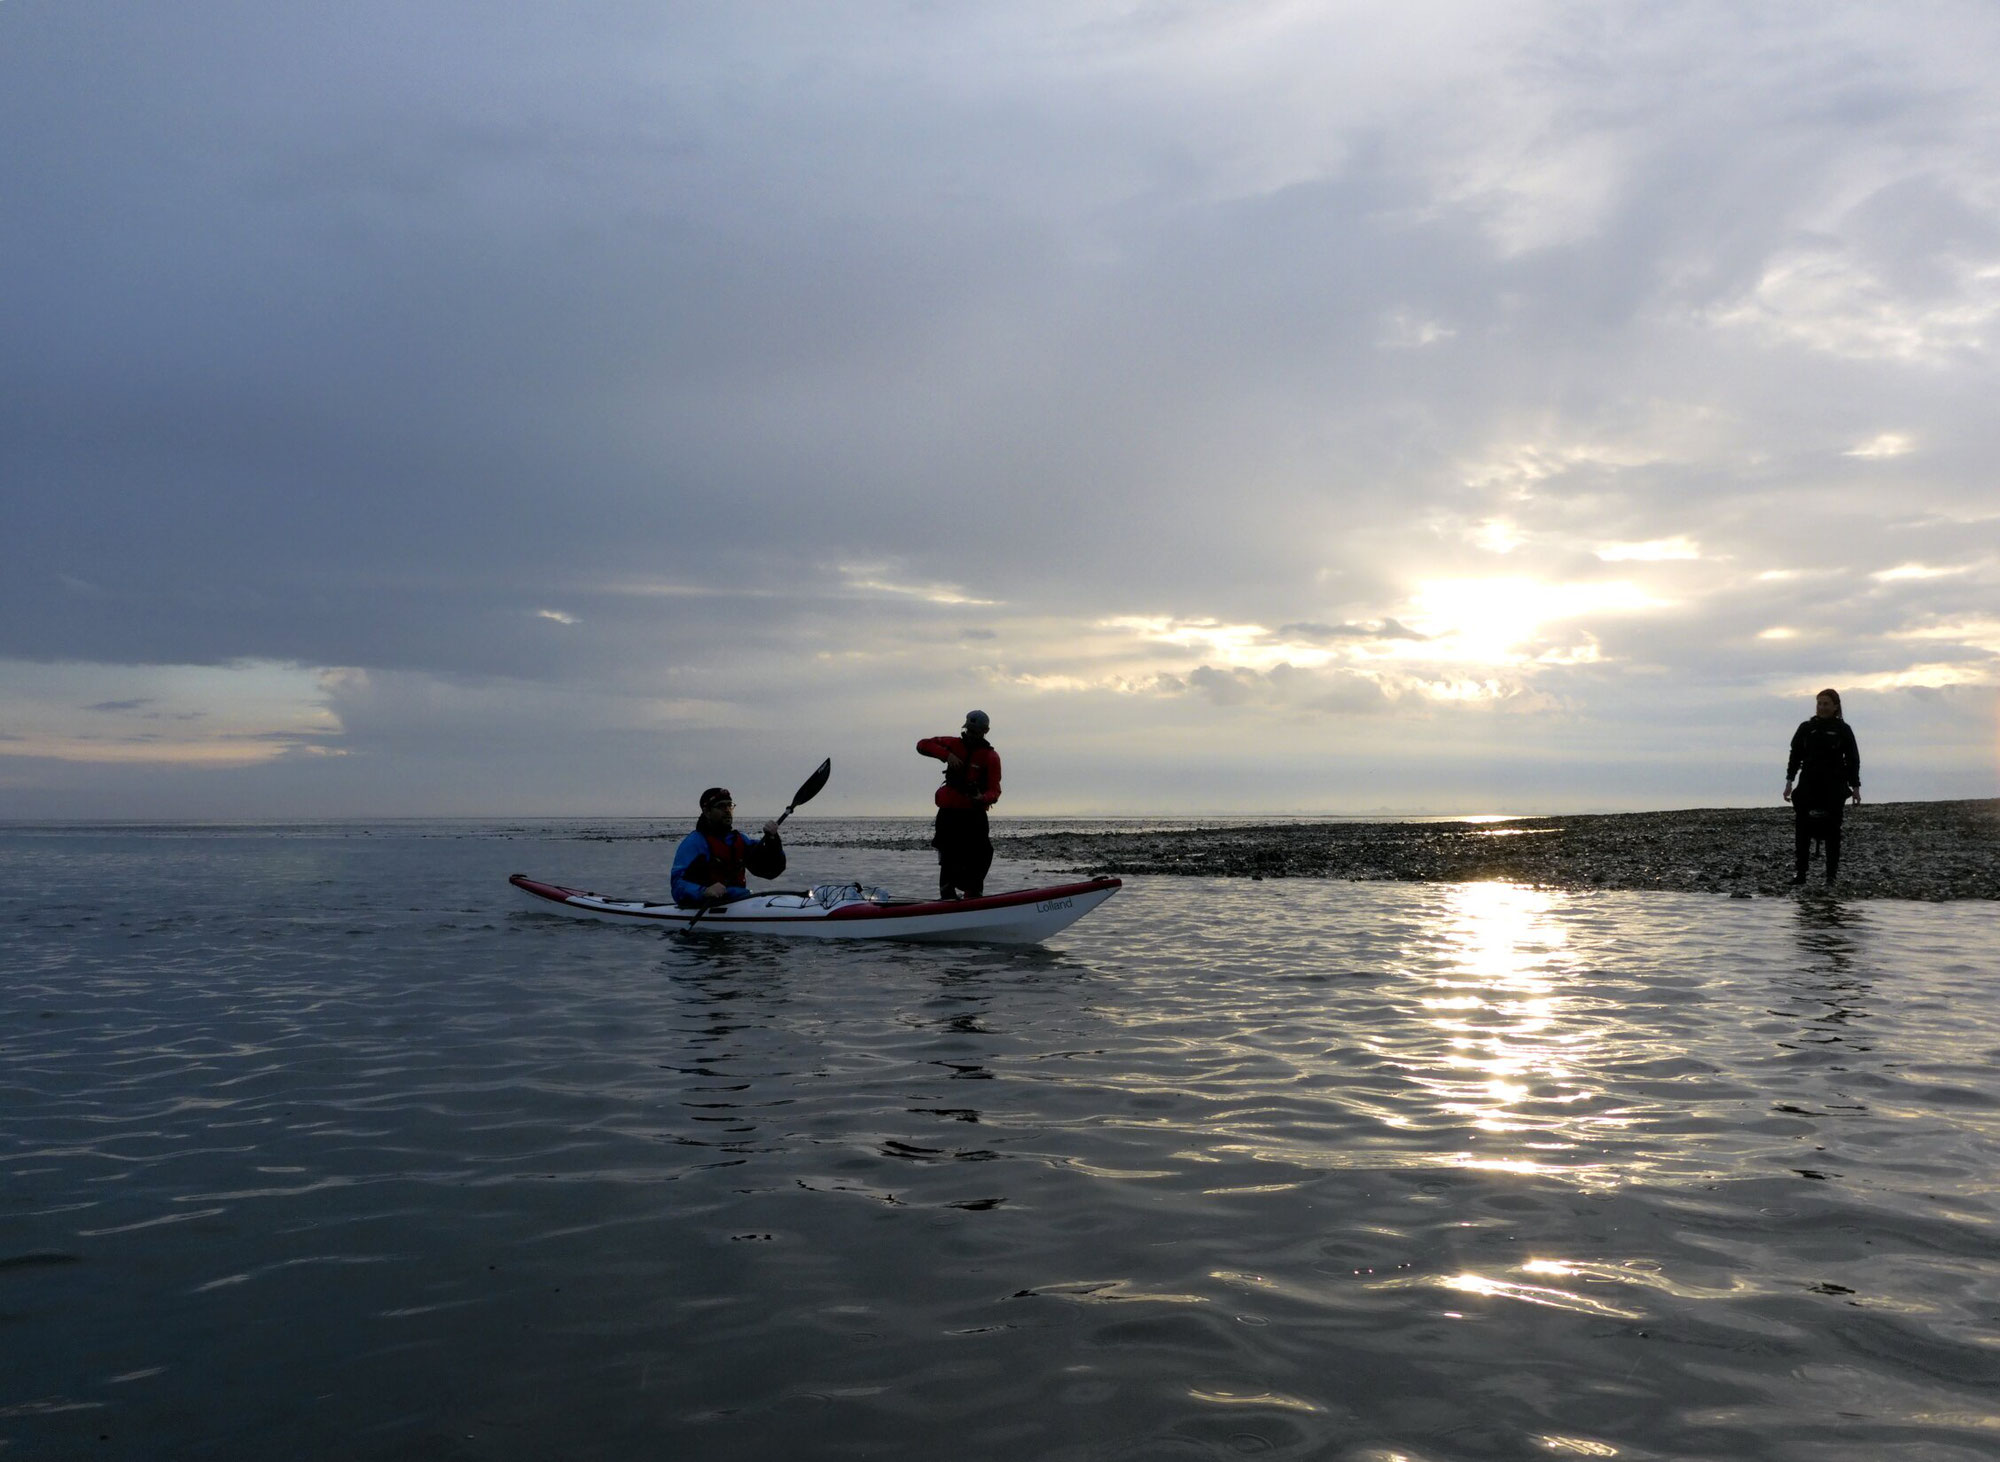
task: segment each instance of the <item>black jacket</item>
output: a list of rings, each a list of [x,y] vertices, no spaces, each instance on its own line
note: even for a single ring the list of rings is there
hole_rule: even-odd
[[[1815,716],[1801,723],[1792,738],[1786,773],[1787,782],[1798,780],[1793,802],[1809,806],[1839,806],[1846,801],[1851,789],[1861,786],[1860,763],[1857,742],[1847,723],[1839,717],[1824,718]]]

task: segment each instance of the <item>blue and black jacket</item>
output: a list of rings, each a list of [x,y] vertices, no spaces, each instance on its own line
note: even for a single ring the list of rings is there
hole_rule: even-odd
[[[701,890],[719,881],[728,888],[722,902],[748,897],[746,874],[770,880],[784,873],[787,860],[777,835],[767,835],[753,844],[733,829],[718,836],[697,827],[678,844],[672,865],[671,884],[674,902],[680,907],[697,907],[708,901]]]

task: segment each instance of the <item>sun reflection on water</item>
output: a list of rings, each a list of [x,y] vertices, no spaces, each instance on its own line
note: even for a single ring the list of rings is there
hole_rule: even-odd
[[[1566,895],[1494,881],[1450,887],[1443,920],[1437,930],[1444,966],[1417,1002],[1443,1049],[1435,1071],[1417,1078],[1430,1091],[1436,1113],[1471,1127],[1477,1148],[1448,1155],[1450,1165],[1525,1173],[1559,1173],[1593,1183],[1617,1181],[1602,1164],[1578,1161],[1579,1149],[1621,1121],[1598,1109],[1588,1060],[1601,1039],[1589,1014],[1564,988],[1573,967],[1568,935],[1556,911]]]

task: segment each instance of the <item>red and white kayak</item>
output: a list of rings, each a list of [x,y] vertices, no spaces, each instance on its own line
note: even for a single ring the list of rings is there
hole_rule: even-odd
[[[539,881],[516,873],[509,882],[555,911],[617,923],[653,923],[669,928],[695,926],[698,932],[767,934],[822,939],[892,939],[917,941],[1034,944],[1063,929],[1111,897],[1123,884],[1118,878],[1102,877],[1082,882],[958,900],[897,899],[858,885],[827,885],[812,891],[761,894],[701,911],[664,903],[622,899]]]

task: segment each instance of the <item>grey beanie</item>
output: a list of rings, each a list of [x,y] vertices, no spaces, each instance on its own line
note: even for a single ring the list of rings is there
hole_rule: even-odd
[[[969,728],[975,728],[982,733],[990,729],[990,717],[982,710],[975,709],[968,712],[965,717],[965,725]]]

